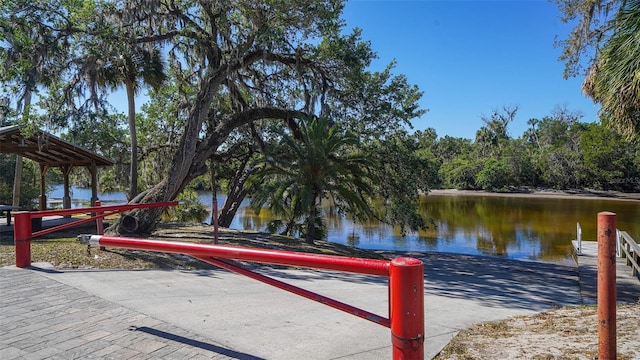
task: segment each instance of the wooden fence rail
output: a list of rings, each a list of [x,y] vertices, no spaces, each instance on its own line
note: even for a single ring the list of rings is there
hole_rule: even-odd
[[[618,231],[619,236],[618,241],[620,245],[620,257],[626,258],[626,265],[632,267],[632,274],[635,276],[639,275],[640,269],[639,261],[640,257],[640,245],[625,231]]]

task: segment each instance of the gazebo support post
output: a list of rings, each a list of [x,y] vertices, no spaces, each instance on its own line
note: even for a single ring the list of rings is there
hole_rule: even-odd
[[[23,164],[23,157],[17,154],[16,159],[16,166],[14,174],[14,179],[12,199],[12,206],[20,206],[20,193]]]
[[[40,166],[40,191],[39,206],[39,210],[46,210],[46,184],[45,180],[46,174],[49,168],[47,165],[41,163]]]
[[[69,165],[65,165],[61,168],[63,175],[63,190],[64,192],[62,201],[63,209],[71,209],[71,204],[70,187],[69,178],[70,172],[72,167]],[[72,215],[65,215],[64,218],[70,218]]]
[[[89,170],[91,174],[91,187],[92,191],[91,204],[92,207],[96,206],[96,201],[98,200],[97,193],[98,195],[97,188],[97,165],[95,161],[92,161]]]

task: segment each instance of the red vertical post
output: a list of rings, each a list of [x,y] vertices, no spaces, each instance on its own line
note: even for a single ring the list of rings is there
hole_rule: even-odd
[[[97,233],[97,234],[102,235],[104,234],[103,218],[101,217],[100,217],[96,219]],[[95,205],[96,207],[100,207],[102,205],[101,204],[100,200],[96,200]],[[96,215],[100,215],[104,212],[101,211],[97,211]]]
[[[103,219],[104,218],[100,217],[96,219],[97,235],[102,235],[104,234],[104,230]],[[101,206],[101,201],[96,199],[95,204],[96,208]],[[104,212],[100,211],[96,213],[96,215],[100,215]],[[101,246],[99,250],[105,250],[105,247]]]
[[[392,260],[389,268],[390,312],[390,317],[394,360],[424,360],[424,266],[422,261],[412,258],[400,257]]]
[[[213,213],[212,217],[214,229],[214,244],[218,244],[219,240],[219,230],[218,225],[219,227],[218,220],[218,210],[217,195],[214,190],[213,203]]]
[[[600,212],[597,216],[598,270],[597,284],[598,334],[598,359],[616,359],[616,258],[616,214],[611,212]]]
[[[30,243],[32,231],[31,222],[31,214],[28,212],[18,212],[14,214],[14,240],[16,256],[16,266],[22,268],[29,267],[31,264],[31,258]]]

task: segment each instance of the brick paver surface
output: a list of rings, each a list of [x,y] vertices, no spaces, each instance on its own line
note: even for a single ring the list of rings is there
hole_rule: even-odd
[[[33,269],[0,268],[0,359],[133,359],[258,359],[257,357],[235,351],[186,330],[88,294],[82,291],[43,276]]]

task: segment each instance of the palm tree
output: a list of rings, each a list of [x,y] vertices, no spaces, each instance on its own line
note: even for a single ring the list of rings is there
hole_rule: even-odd
[[[138,173],[137,134],[135,122],[135,98],[140,88],[144,85],[148,85],[155,89],[159,87],[163,84],[167,77],[164,71],[164,65],[159,50],[155,48],[141,47],[136,47],[131,52],[121,54],[115,58],[110,60],[102,70],[102,76],[98,77],[99,85],[105,87],[109,87],[114,90],[124,85],[127,94],[128,112],[128,121],[130,134],[131,144],[130,187],[128,196],[131,200],[136,197],[138,193],[137,187],[138,177]]]
[[[538,135],[538,129],[536,129],[536,127],[540,122],[540,120],[536,118],[532,118],[527,121],[527,124],[531,127],[525,131],[524,135],[530,143],[531,142],[535,142],[539,149],[541,147]]]
[[[483,126],[476,132],[475,143],[480,148],[480,152],[482,156],[488,156],[488,154],[497,142],[495,135],[487,126]]]
[[[280,130],[281,139],[277,149],[260,160],[259,168],[251,177],[253,183],[260,182],[259,189],[252,198],[252,206],[258,209],[266,204],[274,214],[285,216],[287,231],[293,228],[296,219],[304,217],[303,231],[307,242],[312,243],[318,236],[318,230],[322,230],[320,202],[323,198],[329,198],[342,211],[348,212],[360,218],[369,218],[374,215],[366,197],[372,193],[371,178],[367,171],[370,162],[363,154],[356,152],[359,142],[356,135],[341,130],[325,118],[313,118],[302,123],[300,127],[300,140]]]
[[[610,36],[604,44],[597,60],[590,69],[583,85],[583,91],[595,101],[602,105],[602,110],[614,125],[627,133],[640,134],[640,0],[629,0],[612,21],[611,25],[613,30]]]

